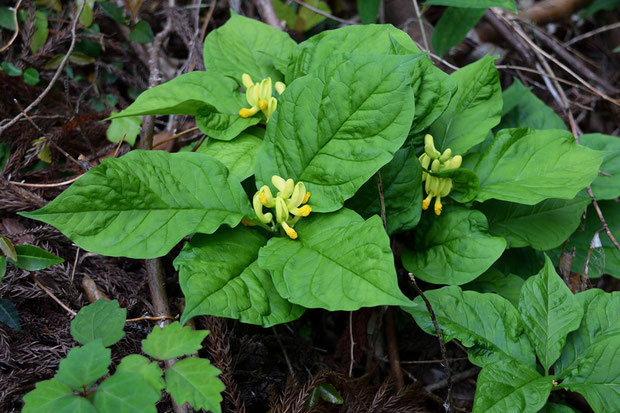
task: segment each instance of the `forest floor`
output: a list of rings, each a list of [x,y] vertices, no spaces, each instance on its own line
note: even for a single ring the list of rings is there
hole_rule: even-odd
[[[128,28],[117,23],[97,7],[93,19],[100,31],[80,29],[75,36],[81,53],[94,55],[92,48],[99,48],[96,57],[72,61],[59,74],[51,91],[24,117],[5,129],[4,125],[43,93],[44,86],[32,86],[0,70],[0,140],[8,145],[8,159],[0,176],[0,233],[16,244],[34,244],[65,259],[64,263],[33,274],[10,266],[0,286],[0,298],[12,300],[18,311],[22,329],[18,332],[0,324],[0,412],[20,411],[24,394],[33,389],[36,382],[53,377],[60,361],[75,344],[68,329],[71,317],[66,308],[76,311],[101,294],[119,301],[130,319],[154,313],[143,261],[105,257],[83,251],[55,229],[20,217],[15,213],[40,208],[67,188],[66,182],[80,175],[106,157],[122,155],[131,149],[127,142],[119,145],[106,141],[107,116],[131,103],[137,92],[147,88],[156,65],[161,82],[188,71],[202,70],[202,39],[228,19],[230,6],[247,16],[263,20],[263,1],[187,1],[150,1],[127,13],[132,20],[147,20],[156,38],[170,21],[170,30],[158,41],[146,45],[130,40]],[[204,316],[195,318],[196,327],[211,330],[202,353],[220,369],[225,386],[223,412],[301,412],[311,390],[321,383],[333,383],[344,399],[342,406],[322,402],[311,411],[348,412],[441,412],[447,392],[446,370],[437,339],[422,332],[410,318],[396,311],[374,308],[349,313],[309,310],[298,321],[267,329],[242,324],[235,320]],[[472,33],[443,58],[433,57],[438,67],[449,73],[489,53],[500,55],[496,62],[504,89],[517,78],[560,115],[573,130],[619,135],[620,108],[602,95],[618,96],[620,53],[612,52],[620,43],[620,10],[607,11],[583,18],[580,13],[587,1],[544,2],[520,6],[531,11],[532,24],[521,24],[532,44],[519,37],[501,13],[488,11]],[[45,84],[58,72],[49,62],[56,56],[64,56],[72,40],[71,27],[74,3],[68,1],[61,11],[49,12],[49,39],[34,53],[29,47],[36,28],[26,23],[0,58],[20,69],[36,68]],[[442,6],[426,9],[421,26],[410,0],[385,0],[380,19],[406,31],[423,48],[443,10]],[[454,341],[447,344],[455,411],[471,411],[478,369],[468,362],[466,350]],[[158,117],[155,122],[155,143],[162,150],[175,151],[201,138],[199,131],[165,142],[167,138],[196,126],[192,117]],[[126,324],[126,335],[114,348],[114,361],[140,350],[140,343],[151,330],[156,321],[143,320]],[[163,259],[172,316],[182,311],[182,296],[171,258],[180,250],[180,245]],[[329,1],[333,15],[346,21],[359,21],[355,0]],[[322,30],[339,27],[342,23],[329,19],[305,33],[289,32],[298,42]],[[561,395],[577,410],[590,411],[584,400],[577,394]],[[3,28],[0,33],[0,47],[10,43],[14,32]],[[400,358],[400,377],[389,368],[395,353]],[[608,291],[618,288],[613,279],[604,279],[600,285]],[[25,1],[20,8],[33,17],[34,2]],[[159,411],[172,411],[169,399],[159,404]],[[416,293],[403,283],[403,290],[412,297]],[[65,306],[60,306],[39,284]],[[32,143],[41,137],[44,144]]]

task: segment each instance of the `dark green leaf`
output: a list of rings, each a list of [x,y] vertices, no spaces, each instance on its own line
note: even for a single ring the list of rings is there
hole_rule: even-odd
[[[524,282],[524,279],[514,274],[504,274],[495,268],[491,267],[483,274],[473,281],[462,286],[463,290],[471,290],[483,293],[496,293],[510,301],[513,306],[517,307],[522,286]]]
[[[81,347],[76,347],[70,350],[65,359],[61,360],[57,373],[54,378],[77,391],[83,391],[87,390],[100,378],[108,373],[108,367],[111,363],[111,350],[104,347],[100,339],[89,343]]]
[[[55,404],[56,403],[67,398],[73,397],[73,390],[66,385],[55,379],[38,382],[35,389],[31,391],[24,396],[24,406],[21,412],[24,413],[56,413]]]
[[[143,352],[154,358],[161,360],[168,360],[186,355],[190,355],[194,354],[202,347],[201,343],[208,334],[208,330],[193,330],[190,326],[181,327],[178,321],[168,325],[163,328],[155,326],[152,331],[142,343],[142,348]]]
[[[98,301],[82,308],[71,322],[71,334],[76,341],[82,344],[86,344],[97,339],[101,339],[104,346],[108,347],[119,341],[125,334],[123,330],[126,318],[126,310],[119,307],[118,300],[108,301],[99,299]]]
[[[145,44],[152,42],[154,40],[154,36],[151,28],[148,22],[142,20],[137,22],[131,31],[129,36],[130,40],[140,43]]]
[[[448,7],[444,12],[435,26],[432,35],[432,46],[436,53],[441,56],[450,50],[454,46],[460,43],[471,29],[475,26],[485,12],[486,8],[462,8],[458,7]]]
[[[581,17],[589,17],[602,10],[611,11],[616,9],[620,7],[620,0],[595,0],[587,7],[582,11]]]
[[[425,5],[436,5],[457,7],[470,8],[477,8],[500,7],[507,9],[513,12],[517,12],[516,6],[514,0],[426,0]]]
[[[248,199],[237,178],[230,176],[227,170],[221,163],[207,155],[187,152],[171,154],[163,151],[146,151],[136,150],[118,159],[105,159],[100,166],[92,169],[53,201],[42,209],[21,215],[48,223],[58,228],[73,241],[84,249],[111,256],[125,256],[133,258],[150,258],[164,255],[185,236],[195,232],[212,233],[223,224],[235,227],[244,215],[252,215]]]
[[[570,407],[565,405],[552,403],[548,403],[537,413],[575,413],[577,412]]]
[[[0,142],[0,173],[3,171],[10,156],[10,145],[7,144],[9,143],[4,142]]]
[[[335,388],[334,386],[328,383],[323,383],[319,385],[319,396],[324,400],[332,404],[343,404],[344,401],[343,398]]]
[[[94,399],[94,403],[99,413],[137,412],[144,413],[157,413],[155,405],[161,398],[161,392],[155,389],[145,381],[140,373],[128,372],[117,372],[112,376],[103,381],[96,391]]]
[[[15,25],[13,15],[14,17],[14,12],[12,7],[0,7],[0,27],[13,31],[15,30]]]
[[[122,139],[130,145],[134,145],[137,137],[140,133],[141,129],[142,119],[137,116],[126,116],[128,117],[113,118],[106,131],[106,137],[110,142],[117,143]],[[111,118],[118,113],[115,111],[111,111]]]
[[[0,302],[0,322],[19,332],[21,329],[20,323],[19,316],[14,304],[10,301],[3,298]]]
[[[282,297],[294,303],[310,308],[324,308],[331,311],[343,310],[352,311],[364,307],[383,305],[411,305],[409,299],[401,293],[398,284],[388,237],[377,215],[365,221],[353,211],[344,208],[332,214],[313,214],[294,225],[299,236],[297,240],[280,237],[272,238],[259,252],[259,267],[270,271],[276,288]]]
[[[42,249],[35,246],[27,245],[21,245],[14,247],[17,254],[17,260],[15,261],[9,259],[12,264],[21,269],[29,271],[36,271],[48,268],[50,267],[64,262],[64,259],[61,258]]]
[[[37,52],[46,41],[49,33],[47,16],[41,11],[36,11],[34,21],[34,32],[31,38],[30,49],[33,54]]]
[[[100,1],[97,3],[102,10],[103,10],[106,15],[118,23],[123,24],[125,23],[124,11],[122,8],[110,1]]]
[[[425,281],[438,284],[460,285],[471,281],[483,273],[500,257],[506,246],[505,240],[500,237],[495,237],[489,234],[487,221],[483,214],[478,211],[470,210],[454,205],[447,205],[440,216],[433,216],[429,210],[419,224],[416,232],[415,249],[411,250],[405,249],[402,254],[402,260],[405,268],[419,278]]]
[[[214,413],[220,413],[221,409],[220,404],[222,400],[221,392],[225,391],[225,385],[216,377],[221,373],[218,369],[211,365],[209,361],[205,359],[193,358],[187,358],[176,363],[171,367],[167,369],[165,375],[167,392],[171,394],[175,401],[179,404],[187,402],[196,410],[201,409],[209,410]]]
[[[40,80],[39,74],[37,70],[33,68],[29,68],[24,71],[23,75],[24,81],[25,83],[31,86],[34,86],[38,84]]]
[[[357,0],[357,7],[360,18],[362,24],[372,24],[376,23],[379,6],[382,0]]]
[[[0,65],[0,70],[4,71],[8,76],[14,77],[21,76],[22,74],[22,70],[14,65],[13,63],[7,61],[3,61]]]
[[[592,149],[603,151],[605,154],[598,175],[591,185],[592,192],[597,200],[603,200],[614,199],[620,197],[620,137],[600,134],[586,134],[578,137],[581,144]]]
[[[186,307],[181,319],[183,323],[195,316],[205,314],[238,319],[243,322],[267,327],[296,319],[304,312],[304,308],[290,303],[282,298],[275,289],[270,274],[259,267],[257,261],[260,248],[267,243],[266,237],[257,230],[240,226],[233,229],[221,229],[209,237],[198,234],[186,245],[173,263],[179,271],[179,281],[186,300]]]

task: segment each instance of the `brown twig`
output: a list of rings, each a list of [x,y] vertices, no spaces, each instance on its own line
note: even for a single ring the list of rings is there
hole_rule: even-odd
[[[71,28],[71,41],[69,49],[61,61],[54,75],[47,86],[43,91],[32,103],[6,124],[0,126],[0,137],[4,131],[13,125],[40,103],[52,88],[60,76],[70,56],[74,49],[76,41],[76,27],[80,16],[85,6],[86,2],[82,2],[74,18]]]
[[[179,138],[185,135],[195,131],[199,129],[198,127],[193,127],[191,128],[174,135],[159,142],[157,144],[153,145],[153,149],[154,149],[168,142]]]
[[[144,316],[130,319],[126,319],[126,323],[131,322],[137,322],[147,320],[151,321],[166,320],[175,320],[178,318],[173,316],[167,315],[163,315],[161,316]]]
[[[358,24],[357,22],[340,18],[330,14],[326,12],[315,7],[311,6],[300,0],[293,0],[294,2],[303,7],[315,13],[343,24],[346,25],[354,25]]]
[[[457,374],[453,375],[451,383],[447,378],[438,382],[428,385],[424,387],[426,391],[432,392],[446,387],[450,388],[452,384],[462,381],[477,374],[482,370],[478,367],[473,367]]]
[[[533,63],[533,56],[525,46],[520,38],[514,35],[514,33],[506,23],[498,18],[492,11],[488,10],[484,13],[484,17],[497,32],[514,48],[524,61],[530,65]]]
[[[272,330],[277,341],[283,353],[289,372],[291,376],[294,376],[294,370],[291,363],[285,348],[283,345],[275,326],[274,327],[273,325]]]
[[[568,41],[563,43],[563,47],[567,47],[580,41],[598,34],[603,33],[603,32],[620,28],[620,22],[615,23],[603,26],[591,31],[575,37]]]
[[[25,183],[13,181],[8,181],[10,184],[18,186],[30,187],[37,188],[48,188],[61,186],[68,185],[76,181],[84,175],[85,174],[82,174],[69,180],[57,183],[45,184],[41,184]]]
[[[255,0],[255,4],[259,11],[264,21],[269,25],[279,30],[283,30],[281,22],[276,13],[270,0]]]
[[[430,51],[430,49],[425,30],[424,25],[417,1],[418,0],[412,0],[417,20],[418,20],[419,25],[424,45],[424,50],[426,51]]]
[[[66,305],[42,284],[41,284],[33,273],[30,274],[37,287],[38,286],[39,287],[49,296],[64,309],[69,313],[70,313],[72,317],[75,317],[77,313],[71,309]]]
[[[17,17],[18,10],[21,4],[22,0],[18,0],[18,1],[14,8],[13,13],[13,20],[15,27],[14,33],[8,43],[0,49],[0,53],[1,53],[7,50],[13,43],[17,37],[19,33],[19,23]]]
[[[601,223],[606,233],[617,250],[620,251],[620,245],[616,239],[611,232],[608,225],[596,200],[590,186],[589,185],[586,189],[589,195],[593,201],[593,205]]]
[[[213,0],[209,9],[206,16],[200,31],[200,40],[201,44],[202,44],[206,35],[206,31],[208,27],[208,25],[211,20],[214,10],[216,6],[217,2],[216,0]]]
[[[387,341],[387,347],[391,372],[394,374],[396,390],[400,391],[405,387],[404,378],[400,364],[400,358],[394,321],[394,315],[392,307],[388,307],[385,313],[385,330]]]
[[[378,177],[377,184],[379,197],[380,207],[380,216],[382,220],[384,228],[387,233],[387,222],[385,202],[383,190],[383,186],[382,179],[380,171],[377,171],[377,179]]]
[[[409,278],[414,288],[423,300],[425,303],[436,332],[446,372],[446,376],[445,383],[448,388],[447,399],[444,405],[447,413],[451,412],[453,407],[452,398],[452,373],[449,360],[447,354],[444,338],[433,309],[430,302],[426,297],[423,291],[418,286],[414,276],[412,273],[408,273]]]

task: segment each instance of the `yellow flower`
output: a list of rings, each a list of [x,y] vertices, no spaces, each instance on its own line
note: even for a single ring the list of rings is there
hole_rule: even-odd
[[[448,147],[442,154],[435,148],[433,137],[428,134],[424,137],[425,147],[425,151],[419,158],[420,164],[424,170],[422,173],[422,180],[427,197],[422,201],[422,209],[427,211],[433,198],[435,198],[434,211],[436,215],[440,215],[443,208],[441,198],[448,196],[452,188],[452,179],[448,178],[442,178],[432,175],[427,172],[430,165],[430,171],[434,174],[446,170],[460,168],[462,161],[461,155],[452,156],[452,150]]]
[[[275,111],[277,107],[277,99],[273,95],[272,79],[269,76],[258,83],[254,83],[248,74],[242,74],[242,82],[246,89],[246,101],[250,104],[250,108],[243,108],[239,111],[239,115],[244,118],[247,118],[256,114],[259,110],[262,111],[268,121],[271,116]],[[275,88],[278,93],[279,94],[283,93],[286,87],[283,82],[276,82]]]

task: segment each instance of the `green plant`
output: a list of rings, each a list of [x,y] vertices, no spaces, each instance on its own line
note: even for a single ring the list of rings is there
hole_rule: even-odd
[[[24,397],[25,405],[21,412],[54,413],[63,411],[72,412],[110,412],[127,411],[156,412],[156,404],[162,397],[161,391],[165,389],[180,405],[187,402],[196,409],[203,409],[214,412],[220,412],[221,392],[225,387],[217,377],[220,371],[211,365],[209,360],[195,357],[187,357],[166,368],[161,367],[162,362],[170,359],[193,355],[201,348],[201,343],[209,331],[194,331],[189,327],[181,327],[177,321],[160,329],[157,325],[142,343],[142,351],[156,361],[152,361],[143,355],[134,354],[123,357],[113,373],[109,375],[109,367],[112,361],[110,347],[123,338],[126,310],[119,308],[118,301],[98,301],[82,308],[71,324],[71,335],[83,346],[73,348],[61,362],[54,378],[37,383],[36,388]]]
[[[516,84],[502,94],[494,59],[488,56],[449,75],[436,68],[405,33],[388,25],[351,26],[321,33],[297,45],[287,34],[260,23],[234,14],[228,22],[205,38],[205,72],[191,72],[142,93],[131,106],[111,118],[159,114],[191,114],[209,139],[194,152],[133,151],[118,159],[104,160],[43,209],[21,215],[53,224],[83,249],[107,255],[147,259],[165,255],[186,236],[192,235],[174,262],[186,303],[181,323],[202,314],[227,317],[267,327],[299,318],[306,308],[322,308],[333,311],[383,305],[417,308],[400,290],[389,236],[401,233],[403,267],[424,281],[454,286],[428,293],[449,301],[459,286],[496,291],[515,301],[523,282],[513,277],[521,268],[512,264],[515,254],[553,253],[576,230],[591,199],[582,193],[589,184],[600,191],[600,200],[619,196],[602,170],[618,168],[617,147],[602,145],[608,137],[595,136],[579,145],[554,114],[542,110],[539,102],[524,85]],[[500,294],[490,295],[499,308],[488,306],[489,315],[513,318],[514,328],[506,333],[517,334],[517,314]],[[534,370],[534,354],[528,336],[517,339],[522,349],[519,368]],[[384,205],[385,226],[380,217]]]

